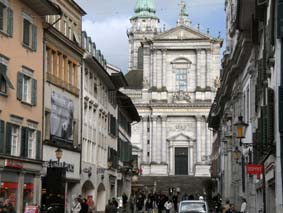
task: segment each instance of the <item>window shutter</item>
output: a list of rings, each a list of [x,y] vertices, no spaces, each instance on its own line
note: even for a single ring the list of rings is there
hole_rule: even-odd
[[[4,8],[4,4],[3,6],[0,2],[0,30],[3,30],[3,21],[4,21],[2,17],[3,17],[4,13],[3,14]]]
[[[37,49],[37,27],[34,25],[32,25],[32,48],[35,52]]]
[[[0,154],[3,154],[4,152],[4,136],[5,126],[5,122],[1,120],[0,121]]]
[[[278,94],[279,92],[278,97],[279,102],[278,100],[279,107],[278,105],[279,109],[279,130],[282,134],[283,132],[283,86],[280,86],[279,89]]]
[[[24,19],[23,22],[23,26],[24,24],[23,29],[23,43],[28,46],[30,45],[30,31],[29,33],[30,29],[30,22],[28,20]]]
[[[268,143],[272,144],[274,140],[274,109],[275,111],[274,104],[274,93],[273,89],[269,88],[268,91],[268,98],[267,115],[268,116],[267,123],[267,135]]]
[[[7,123],[6,126],[6,141],[5,152],[7,155],[11,155],[11,143],[12,129],[12,125],[11,123]]]
[[[28,156],[28,133],[29,129],[25,127],[22,127],[21,130],[21,157],[27,158]]]
[[[277,38],[283,38],[283,12],[282,14],[283,8],[283,0],[278,0],[277,9]]]
[[[36,159],[39,160],[41,159],[41,132],[39,131],[37,131],[36,140]]]
[[[267,131],[268,127],[267,125],[268,117],[267,106],[263,106],[262,108],[261,106],[262,123],[262,139],[264,144],[266,145],[267,143]]]
[[[33,106],[36,106],[37,104],[37,80],[33,79],[32,80],[32,97],[31,102]]]
[[[17,77],[17,98],[18,100],[22,100],[22,96],[23,82],[23,74],[20,72],[18,72]]]
[[[10,37],[14,36],[13,35],[13,10],[9,8],[8,7],[7,14],[7,21],[8,19],[7,28],[7,32]]]

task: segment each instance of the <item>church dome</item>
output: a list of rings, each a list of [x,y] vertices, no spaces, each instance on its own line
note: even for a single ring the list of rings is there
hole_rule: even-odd
[[[137,0],[135,8],[135,16],[130,19],[139,18],[157,18],[155,14],[156,12],[155,8],[155,4],[154,0]]]

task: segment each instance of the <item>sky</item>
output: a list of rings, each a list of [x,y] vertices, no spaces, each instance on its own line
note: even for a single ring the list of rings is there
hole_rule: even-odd
[[[134,15],[134,9],[136,0],[75,0],[87,13],[87,15],[83,17],[83,28],[96,44],[96,47],[101,50],[103,54],[106,58],[107,62],[121,68],[124,73],[127,73],[128,63],[128,38],[126,33],[130,26],[129,18]],[[209,27],[210,35],[217,37],[221,31],[221,38],[225,39],[225,19],[224,4],[225,0],[185,0],[190,19],[192,22],[192,26],[195,27],[200,23],[200,30],[205,33]],[[176,26],[176,22],[178,18],[179,10],[178,3],[179,5],[180,0],[155,0],[156,8],[156,14],[160,19],[160,23],[159,27],[161,28],[165,25],[166,30]]]

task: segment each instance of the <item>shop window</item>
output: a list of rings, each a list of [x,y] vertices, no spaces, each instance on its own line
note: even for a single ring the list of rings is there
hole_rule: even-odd
[[[34,204],[33,200],[34,198],[34,194],[33,190],[34,192],[33,178],[34,180],[33,176],[29,175],[25,175],[24,180],[23,198],[23,206],[25,207],[30,206]]]
[[[7,35],[11,37],[12,37],[13,33],[13,13],[12,9],[10,9],[8,5],[8,1],[6,1],[0,0],[0,32],[2,32]]]
[[[12,173],[6,172],[1,175],[0,192],[0,200],[3,201],[9,199],[10,203],[11,203],[14,210],[16,209],[17,202],[18,184],[18,177],[17,173]],[[14,212],[16,212],[15,210]]]

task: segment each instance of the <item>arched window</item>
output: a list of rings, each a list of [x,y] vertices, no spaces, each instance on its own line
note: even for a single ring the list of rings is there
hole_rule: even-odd
[[[138,58],[137,69],[141,69],[142,71],[143,67],[143,47],[139,47],[138,52]]]
[[[186,58],[180,57],[182,58],[178,58],[171,62],[173,67],[173,71],[175,74],[175,79],[176,91],[187,91],[188,87],[188,72],[192,63],[191,61]]]

